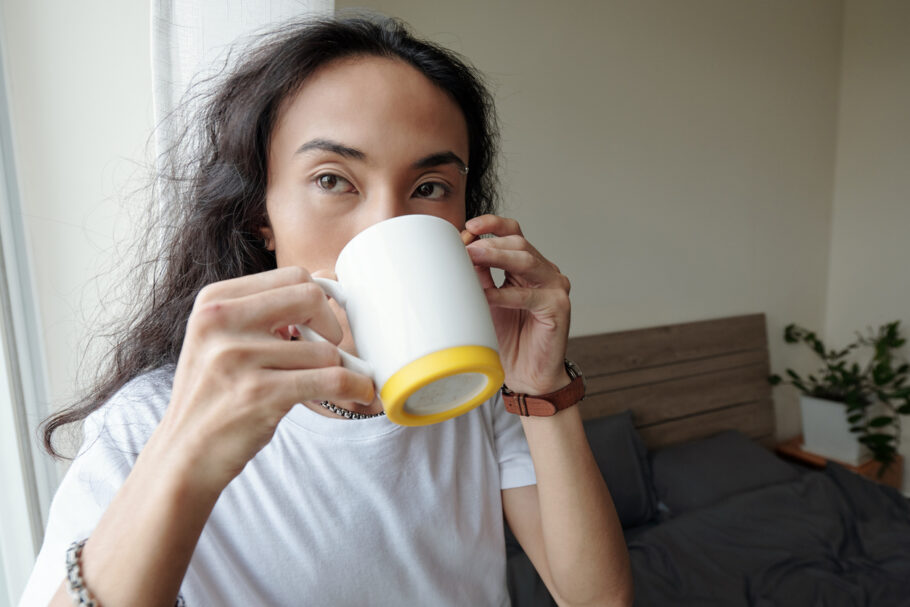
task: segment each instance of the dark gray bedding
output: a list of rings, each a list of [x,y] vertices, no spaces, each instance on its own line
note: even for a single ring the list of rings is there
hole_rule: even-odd
[[[896,492],[873,484],[835,465],[829,465],[824,472],[806,473],[795,481],[774,485],[730,497],[714,506],[684,514],[641,534],[628,545],[635,579],[636,605],[865,606],[910,605],[910,503]]]
[[[824,472],[806,472],[794,480],[734,495],[708,507],[687,512],[668,521],[639,530],[629,530],[627,538],[635,582],[636,606],[790,606],[807,607],[872,606],[877,607],[910,606],[910,503],[896,491],[872,483],[832,464]],[[509,563],[514,606],[553,604],[523,556],[513,552]]]

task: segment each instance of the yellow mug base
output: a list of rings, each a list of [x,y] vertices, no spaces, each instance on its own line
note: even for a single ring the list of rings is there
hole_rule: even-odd
[[[504,375],[498,353],[493,349],[482,346],[457,346],[428,354],[404,366],[386,381],[379,394],[388,419],[397,424],[407,426],[417,426],[433,424],[461,415],[483,403],[496,393],[502,386]],[[439,380],[462,374],[474,374],[486,378],[486,384],[464,401],[441,411],[425,414],[416,414],[408,411],[406,406],[409,398],[420,390]]]

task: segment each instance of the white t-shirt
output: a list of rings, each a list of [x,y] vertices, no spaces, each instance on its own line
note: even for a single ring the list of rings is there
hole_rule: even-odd
[[[468,413],[442,423],[416,428],[397,426],[383,417],[364,420],[329,419],[298,404],[280,423],[271,442],[257,454],[221,494],[197,546],[180,590],[188,606],[381,605],[457,605],[484,606],[509,605],[500,489],[534,484],[536,479],[519,419],[505,412],[499,396]],[[72,541],[89,536],[160,420],[169,401],[174,369],[170,366],[133,380],[84,422],[85,441],[54,497],[43,545],[20,606],[46,605],[64,577],[65,550]]]

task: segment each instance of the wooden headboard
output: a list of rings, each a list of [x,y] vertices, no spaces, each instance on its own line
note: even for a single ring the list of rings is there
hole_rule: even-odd
[[[567,355],[579,364],[587,378],[587,397],[580,405],[583,418],[587,420],[631,409],[636,427],[649,449],[704,437],[728,429],[736,429],[769,447],[774,441],[774,413],[769,382],[769,363],[765,317],[763,313],[571,338]]]

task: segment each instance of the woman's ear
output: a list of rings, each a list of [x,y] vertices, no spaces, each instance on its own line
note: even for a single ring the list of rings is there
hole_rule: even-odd
[[[267,250],[271,251],[275,250],[274,236],[273,232],[270,227],[261,227],[260,230],[260,234],[263,238],[264,242],[264,246]]]

